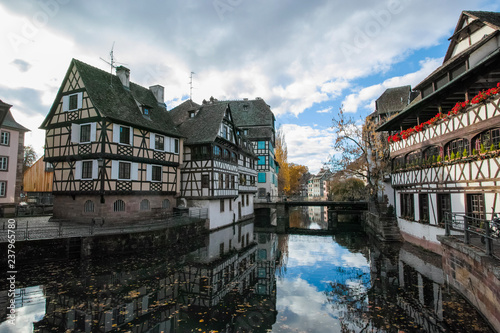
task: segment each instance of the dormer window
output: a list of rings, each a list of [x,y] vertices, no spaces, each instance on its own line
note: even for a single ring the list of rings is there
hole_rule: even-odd
[[[149,116],[149,108],[145,107],[143,109],[143,113],[144,115]]]
[[[189,111],[189,118],[193,118],[195,115],[195,111]]]
[[[246,111],[248,111],[249,107],[249,105],[248,104],[244,104],[243,106],[243,110]]]

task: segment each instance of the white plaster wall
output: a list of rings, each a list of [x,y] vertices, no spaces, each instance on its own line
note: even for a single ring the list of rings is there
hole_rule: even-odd
[[[437,235],[444,235],[445,231],[444,229],[433,226],[428,225],[415,222],[410,222],[404,219],[398,218],[398,225],[401,231],[413,236],[417,238],[422,238],[420,239],[426,240],[440,246],[441,243],[437,240]]]

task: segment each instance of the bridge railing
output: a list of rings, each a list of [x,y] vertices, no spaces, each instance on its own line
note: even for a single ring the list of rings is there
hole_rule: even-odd
[[[37,224],[31,227],[28,221],[24,227],[14,229],[16,241],[23,241],[49,239],[79,237],[85,237],[118,234],[134,233],[150,231],[157,231],[169,228],[187,225],[206,219],[208,216],[208,209],[204,208],[202,209],[190,209],[189,212],[180,212],[172,213],[159,220],[153,220],[145,222],[139,222],[134,225],[128,225],[100,226],[95,224],[89,225],[76,225],[78,224],[66,225],[61,222],[46,222],[46,225],[41,226]],[[0,243],[4,243],[8,241],[8,232],[4,223],[3,229],[0,233]]]

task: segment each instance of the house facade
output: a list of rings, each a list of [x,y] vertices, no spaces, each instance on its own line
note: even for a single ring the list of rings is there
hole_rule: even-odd
[[[117,67],[115,76],[73,58],[49,113],[40,128],[46,130],[45,152],[44,161],[53,165],[53,188],[54,204],[53,219],[87,223],[98,220],[102,223],[123,223],[162,216],[171,212],[176,203],[176,196],[180,187],[180,167],[183,149],[183,139],[170,118],[163,101],[164,88],[158,85],[148,89],[130,82],[130,71],[124,67]]]
[[[256,158],[252,145],[245,137],[242,132],[235,124],[233,117],[232,108],[229,103],[212,100],[211,103],[205,103],[198,108],[186,107],[192,101],[187,101],[170,111],[182,135],[186,137],[183,155],[184,159],[181,170],[181,180],[180,197],[186,200],[188,207],[201,207],[208,208],[209,221],[208,229],[216,229],[254,216],[253,203],[254,195],[257,190]]]
[[[442,65],[415,87],[418,97],[395,117],[381,125],[377,130],[389,132],[390,151],[392,166],[392,184],[398,224],[402,235],[406,240],[438,253],[442,251],[437,236],[444,235],[444,220],[448,214],[463,214],[475,219],[491,219],[492,214],[500,211],[499,185],[500,175],[500,88],[500,13],[463,11],[460,17]]]
[[[253,100],[245,99],[241,100],[229,101],[229,104],[233,113],[235,125],[241,129],[243,135],[252,143],[254,151],[258,158],[256,167],[257,171],[257,189],[258,187],[257,197],[265,198],[268,192],[272,198],[279,195],[278,190],[278,181],[279,165],[276,160],[275,151],[275,117],[269,106],[262,98],[257,98]]]
[[[12,105],[7,104],[0,100],[0,104],[1,114],[5,115],[0,127],[0,209],[1,213],[6,215],[15,214],[16,204],[20,202],[22,189],[23,173],[24,145],[24,135],[29,130],[15,121],[10,110]]]
[[[308,192],[307,190],[309,200],[326,200],[328,196],[328,181],[332,174],[329,170],[325,169],[321,169],[317,175],[311,177],[308,181]]]

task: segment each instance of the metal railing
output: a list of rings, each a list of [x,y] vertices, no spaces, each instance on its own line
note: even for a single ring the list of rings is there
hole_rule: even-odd
[[[459,213],[446,213],[444,221],[445,223],[445,235],[454,237],[462,240],[465,244],[472,245],[481,249],[488,255],[492,255],[500,258],[500,253],[496,253],[494,246],[498,246],[499,239],[497,234],[492,232],[490,225],[491,219],[479,218]]]
[[[118,234],[133,233],[162,230],[169,228],[188,225],[208,218],[208,208],[201,209],[191,209],[185,212],[179,212],[167,214],[160,219],[153,220],[142,222],[138,222],[134,225],[119,225],[111,226],[99,225],[99,223],[91,223],[90,225],[76,224],[66,224],[63,222],[47,222],[42,226],[38,223],[32,226],[28,221],[24,227],[19,227],[15,229],[15,237],[16,241],[24,241],[63,238],[97,236]],[[0,243],[5,243],[8,239],[7,229],[4,224],[2,232],[0,232]]]

